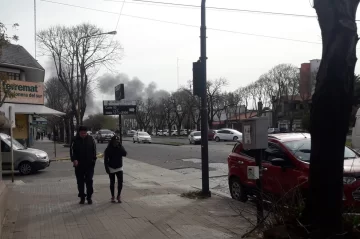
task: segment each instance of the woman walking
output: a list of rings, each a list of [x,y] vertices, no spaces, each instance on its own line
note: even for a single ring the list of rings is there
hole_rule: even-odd
[[[110,181],[111,201],[111,202],[115,202],[115,177],[116,177],[118,181],[117,202],[121,204],[121,197],[120,197],[122,189],[123,183],[123,161],[122,157],[126,157],[127,153],[126,151],[119,141],[119,137],[117,136],[113,136],[110,141],[105,151],[104,156],[104,163],[106,172],[109,174]]]

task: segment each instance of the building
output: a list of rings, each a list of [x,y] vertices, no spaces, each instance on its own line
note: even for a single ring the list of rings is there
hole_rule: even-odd
[[[4,112],[6,117],[11,120],[11,122],[13,129],[13,137],[28,146],[32,146],[39,126],[37,119],[40,116],[44,117],[52,115],[63,115],[64,113],[54,110],[44,106],[44,86],[45,70],[29,53],[26,49],[19,45],[8,44],[8,45],[2,47],[0,57],[0,74],[8,79],[3,86],[10,90],[16,96],[12,98],[6,98],[3,105],[0,107],[0,111]]]

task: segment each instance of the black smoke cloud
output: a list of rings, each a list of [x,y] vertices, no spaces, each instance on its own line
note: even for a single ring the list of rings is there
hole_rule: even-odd
[[[109,74],[105,74],[98,78],[99,89],[100,93],[104,96],[103,99],[106,100],[115,99],[115,86],[120,84],[124,84],[125,99],[132,100],[151,98],[155,100],[159,100],[168,96],[169,96],[169,92],[162,90],[158,90],[156,82],[152,82],[147,85],[141,81],[138,77],[133,77],[132,79],[127,75],[122,73],[115,75]],[[87,112],[92,113],[98,113],[102,111],[102,102],[94,102],[94,97],[88,97],[87,102]]]

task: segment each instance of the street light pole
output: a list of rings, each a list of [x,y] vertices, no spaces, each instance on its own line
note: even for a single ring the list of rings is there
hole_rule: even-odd
[[[207,58],[206,53],[206,9],[205,4],[206,6],[206,0],[202,0],[201,7],[201,30],[200,34],[201,42],[201,54],[200,59],[202,67],[201,72],[203,77],[202,82],[204,84],[202,88],[201,107],[201,146],[202,168],[202,193],[207,196],[211,197],[211,193],[209,189],[209,171],[208,148],[208,123],[207,100],[207,89],[206,85],[207,77],[207,67],[206,62]]]
[[[80,91],[79,72],[78,69],[79,61],[79,57],[78,53],[79,49],[79,44],[81,40],[88,38],[96,37],[102,35],[116,35],[117,33],[117,31],[112,31],[108,32],[91,35],[88,35],[80,37],[76,42],[76,48],[77,66],[76,70],[77,74],[77,83],[78,93],[77,91],[78,99],[78,128],[80,125],[81,112]],[[81,71],[81,66],[80,69]]]

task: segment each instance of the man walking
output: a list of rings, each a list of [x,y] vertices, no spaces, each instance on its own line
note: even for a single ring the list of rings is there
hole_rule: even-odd
[[[88,204],[92,204],[93,184],[93,180],[94,170],[96,159],[96,144],[93,138],[87,134],[87,128],[84,126],[80,126],[77,133],[75,138],[72,142],[70,149],[70,153],[71,159],[75,168],[75,173],[77,181],[78,189],[80,200],[80,204],[84,204],[86,197]],[[86,184],[86,194],[85,189],[84,184]]]

